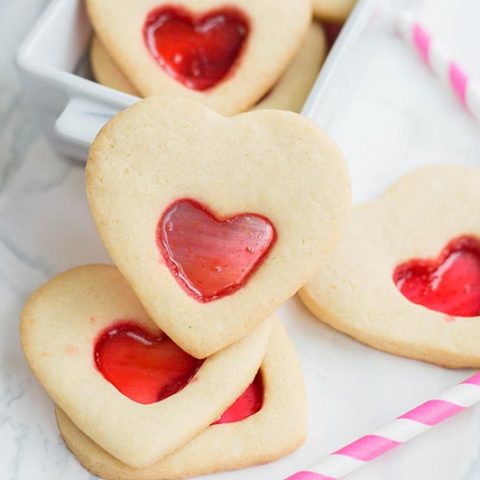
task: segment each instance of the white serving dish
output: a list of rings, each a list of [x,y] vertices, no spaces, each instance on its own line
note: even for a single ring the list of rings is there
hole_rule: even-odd
[[[40,124],[48,140],[61,153],[85,161],[89,147],[95,135],[111,116],[135,102],[138,98],[101,85],[91,80],[88,63],[88,49],[92,31],[87,16],[83,0],[53,0],[19,49],[16,60],[26,94],[37,112]],[[313,96],[317,99],[323,91],[323,79],[328,80],[336,58],[344,45],[350,42],[360,19],[366,17],[367,6],[377,0],[363,0],[357,8],[356,12],[342,32],[329,59],[327,66],[315,88]]]

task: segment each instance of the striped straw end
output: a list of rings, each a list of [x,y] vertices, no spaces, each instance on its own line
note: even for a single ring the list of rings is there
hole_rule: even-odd
[[[313,472],[303,471],[304,472],[299,472],[291,476],[284,480],[337,480],[334,478],[330,477],[317,473]]]

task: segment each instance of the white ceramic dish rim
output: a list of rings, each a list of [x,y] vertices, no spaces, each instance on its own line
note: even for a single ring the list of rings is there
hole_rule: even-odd
[[[17,52],[16,64],[22,72],[48,83],[52,87],[62,90],[67,96],[67,103],[55,121],[54,134],[71,145],[86,150],[92,142],[95,136],[104,124],[119,111],[138,101],[138,97],[129,95],[102,85],[69,71],[48,65],[38,60],[34,54],[35,48],[48,29],[52,28],[65,5],[72,0],[53,0],[39,19]],[[328,87],[330,80],[334,75],[335,68],[343,52],[362,30],[364,24],[370,17],[371,7],[376,0],[360,0],[337,40],[311,92],[303,110],[303,115],[312,118],[324,95],[328,94]]]

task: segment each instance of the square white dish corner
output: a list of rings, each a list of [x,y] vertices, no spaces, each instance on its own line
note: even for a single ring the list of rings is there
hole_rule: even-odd
[[[48,140],[56,150],[65,155],[85,161],[90,143],[98,131],[114,114],[135,102],[137,98],[101,85],[91,80],[88,63],[88,51],[92,32],[83,0],[53,0],[43,13],[17,52],[16,61],[25,94],[34,108],[41,128]]]
[[[101,85],[92,80],[89,69],[88,52],[92,31],[83,0],[53,0],[39,19],[30,33],[18,50],[16,61],[25,94],[34,108],[42,130],[50,143],[60,153],[83,161],[87,158],[89,146],[100,129],[114,114],[136,102],[138,98]],[[336,60],[360,30],[377,0],[361,0],[357,6],[354,13],[343,29],[329,57],[328,62],[310,96],[309,105],[320,103],[325,90],[324,85],[335,69]],[[315,108],[307,108],[307,115],[313,116]]]

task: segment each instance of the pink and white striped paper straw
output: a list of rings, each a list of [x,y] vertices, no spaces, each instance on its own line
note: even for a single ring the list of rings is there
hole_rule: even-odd
[[[400,416],[391,423],[376,431],[359,439],[336,451],[314,466],[308,471],[298,472],[285,480],[336,480],[342,478],[375,459],[414,438],[468,407],[480,402],[480,373],[477,373],[463,382],[450,389],[440,396],[428,401]]]
[[[429,66],[431,70],[455,95],[469,112],[480,122],[480,84],[469,77],[459,64],[453,60],[447,51],[437,40],[432,37],[422,24],[418,22],[410,12],[405,12],[400,15],[398,19],[398,33],[417,50],[425,64]]]

